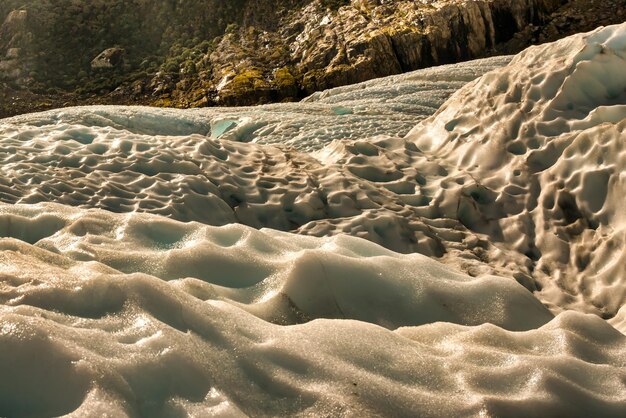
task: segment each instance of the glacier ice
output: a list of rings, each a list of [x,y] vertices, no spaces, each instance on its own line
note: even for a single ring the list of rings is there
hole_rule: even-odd
[[[175,416],[194,413],[224,415],[411,415],[418,410],[422,416],[459,415],[523,415],[548,413],[578,415],[582,411],[618,416],[626,401],[624,389],[626,337],[597,316],[568,311],[555,317],[513,279],[464,276],[424,256],[398,254],[355,237],[314,238],[265,229],[260,231],[241,225],[217,227],[175,221],[149,214],[117,214],[53,204],[2,206],[2,235],[11,236],[0,241],[0,275],[2,279],[0,315],[0,367],[9,378],[0,378],[0,405],[3,415],[83,415]],[[48,224],[48,237],[29,245],[29,231]]]
[[[317,93],[301,103],[234,109],[179,110],[92,106],[0,119],[0,416],[482,416],[622,416],[626,406],[626,289],[624,220],[626,111],[626,23],[529,49],[519,55],[435,68]]]
[[[471,229],[481,229],[506,248],[535,259],[532,275],[540,286],[539,297],[554,307],[579,309],[609,318],[615,316],[626,300],[626,235],[624,212],[626,153],[624,142],[626,135],[626,24],[564,39],[552,45],[533,47],[514,58],[510,65],[462,88],[431,118],[415,127],[407,138],[433,157],[455,166],[452,176],[469,176],[476,180],[465,186],[481,194],[462,212],[462,222]],[[473,110],[486,103],[478,113]]]
[[[187,136],[194,134],[242,142],[288,145],[302,151],[312,151],[319,150],[335,139],[357,139],[385,135],[395,135],[404,136],[417,122],[434,113],[451,94],[466,83],[485,73],[508,63],[512,57],[495,57],[486,59],[425,69],[410,73],[338,88],[316,93],[299,103],[283,103],[252,107],[190,109],[185,111],[139,107],[120,107],[98,106],[65,109],[18,116],[3,120],[4,124],[42,128],[53,125],[59,130],[70,129],[75,125],[97,131],[106,132],[112,129],[140,135]]]

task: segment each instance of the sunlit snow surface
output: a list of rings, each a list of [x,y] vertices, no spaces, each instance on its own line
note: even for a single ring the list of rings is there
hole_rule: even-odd
[[[252,108],[185,111],[106,107],[57,110],[0,121],[0,280],[0,416],[291,416],[623,416],[626,409],[626,336],[626,275],[625,216],[626,176],[626,25],[622,25],[530,49],[513,59],[501,58],[423,71],[320,93],[301,103]],[[460,87],[435,115],[417,124]],[[492,69],[488,74],[462,88],[464,83]]]

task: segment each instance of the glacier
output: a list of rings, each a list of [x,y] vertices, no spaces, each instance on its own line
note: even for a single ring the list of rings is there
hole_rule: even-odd
[[[514,57],[500,57],[429,69],[317,93],[302,102],[247,108],[181,110],[102,106],[62,109],[0,120],[0,416],[433,416],[623,416],[626,408],[626,259],[623,200],[626,193],[626,23],[531,48]]]

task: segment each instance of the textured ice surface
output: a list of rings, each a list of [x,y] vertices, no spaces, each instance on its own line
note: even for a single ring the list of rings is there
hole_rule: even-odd
[[[98,132],[114,130],[149,136],[156,135],[185,136],[193,134],[206,135],[224,140],[288,145],[302,151],[318,150],[334,140],[361,139],[380,135],[403,136],[419,121],[433,114],[450,95],[466,83],[485,73],[508,63],[512,57],[496,57],[464,63],[430,68],[405,74],[338,88],[314,94],[300,103],[275,104],[255,107],[194,109],[182,111],[178,110],[134,107],[125,108],[104,106],[56,110],[6,119],[4,123],[42,127],[54,125],[53,129],[71,129],[76,125]]]
[[[430,119],[415,128],[407,138],[430,156],[453,167],[447,176],[469,179],[459,191],[472,199],[465,200],[450,196],[458,205],[457,216],[469,229],[482,231],[501,247],[526,255],[532,262],[532,274],[538,285],[540,298],[562,308],[569,307],[596,313],[608,318],[614,317],[626,301],[626,176],[626,24],[564,39],[555,44],[530,48],[515,58],[510,65],[469,84],[458,92]],[[445,193],[459,195],[458,187]]]
[[[400,255],[355,237],[313,238],[237,225],[216,227],[180,222],[145,214],[121,214],[49,204],[33,206],[3,205],[0,232],[7,238],[0,240],[0,319],[0,406],[3,416],[59,415],[74,411],[74,416],[115,415],[147,416],[214,415],[350,415],[437,416],[466,415],[521,416],[536,415],[619,415],[626,405],[626,337],[596,316],[570,312],[555,317],[514,280],[500,277],[470,278],[421,255]]]
[[[526,330],[542,325],[553,317],[548,310],[515,280],[489,276],[474,278],[454,272],[437,262],[419,254],[401,255],[360,239],[343,235],[322,239],[295,235],[269,229],[261,231],[235,224],[219,228],[193,223],[181,223],[164,218],[142,214],[119,215],[103,211],[91,211],[44,204],[37,206],[7,205],[0,207],[0,235],[17,239],[79,262],[100,262],[125,274],[144,273],[169,281],[190,278],[207,295],[220,296],[253,306],[243,308],[272,323],[291,324],[321,317],[354,319],[374,323],[391,329],[440,321],[474,325],[490,322],[507,329]],[[205,283],[221,286],[201,286]],[[32,297],[30,289],[25,292]]]
[[[518,56],[434,69],[319,93],[300,104],[282,104],[256,108],[185,111],[110,107],[66,109],[0,120],[0,416],[268,416],[623,416],[626,409],[626,336],[626,258],[624,225],[626,110],[626,24],[527,50]],[[436,114],[420,123],[455,89],[485,71],[502,66],[455,92]]]

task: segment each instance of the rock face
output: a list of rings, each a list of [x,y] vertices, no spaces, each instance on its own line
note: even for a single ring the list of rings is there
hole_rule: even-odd
[[[626,1],[622,0],[570,0],[548,16],[547,22],[543,25],[529,25],[521,31],[515,34],[511,40],[496,47],[498,53],[507,54],[516,53],[528,45],[551,42],[576,33],[590,31],[598,27],[616,23],[620,23],[626,20]]]
[[[12,48],[20,48],[30,41],[32,36],[28,30],[28,12],[25,10],[14,10],[5,19],[0,29],[0,51],[5,51]]]
[[[114,68],[123,65],[124,61],[125,50],[120,48],[108,48],[102,52],[95,58],[92,60],[91,65],[92,69],[101,69]]]
[[[213,70],[211,82],[215,86],[214,103],[219,104],[253,104],[287,99],[310,94],[316,91],[435,65],[467,60],[489,54],[497,45],[509,40],[529,25],[541,23],[565,1],[561,0],[522,0],[518,1],[488,0],[479,1],[441,0],[431,2],[411,1],[356,0],[334,12],[319,6],[319,2],[312,2],[296,13],[290,13],[282,18],[276,32],[251,28],[224,36],[217,49],[205,59]]]

